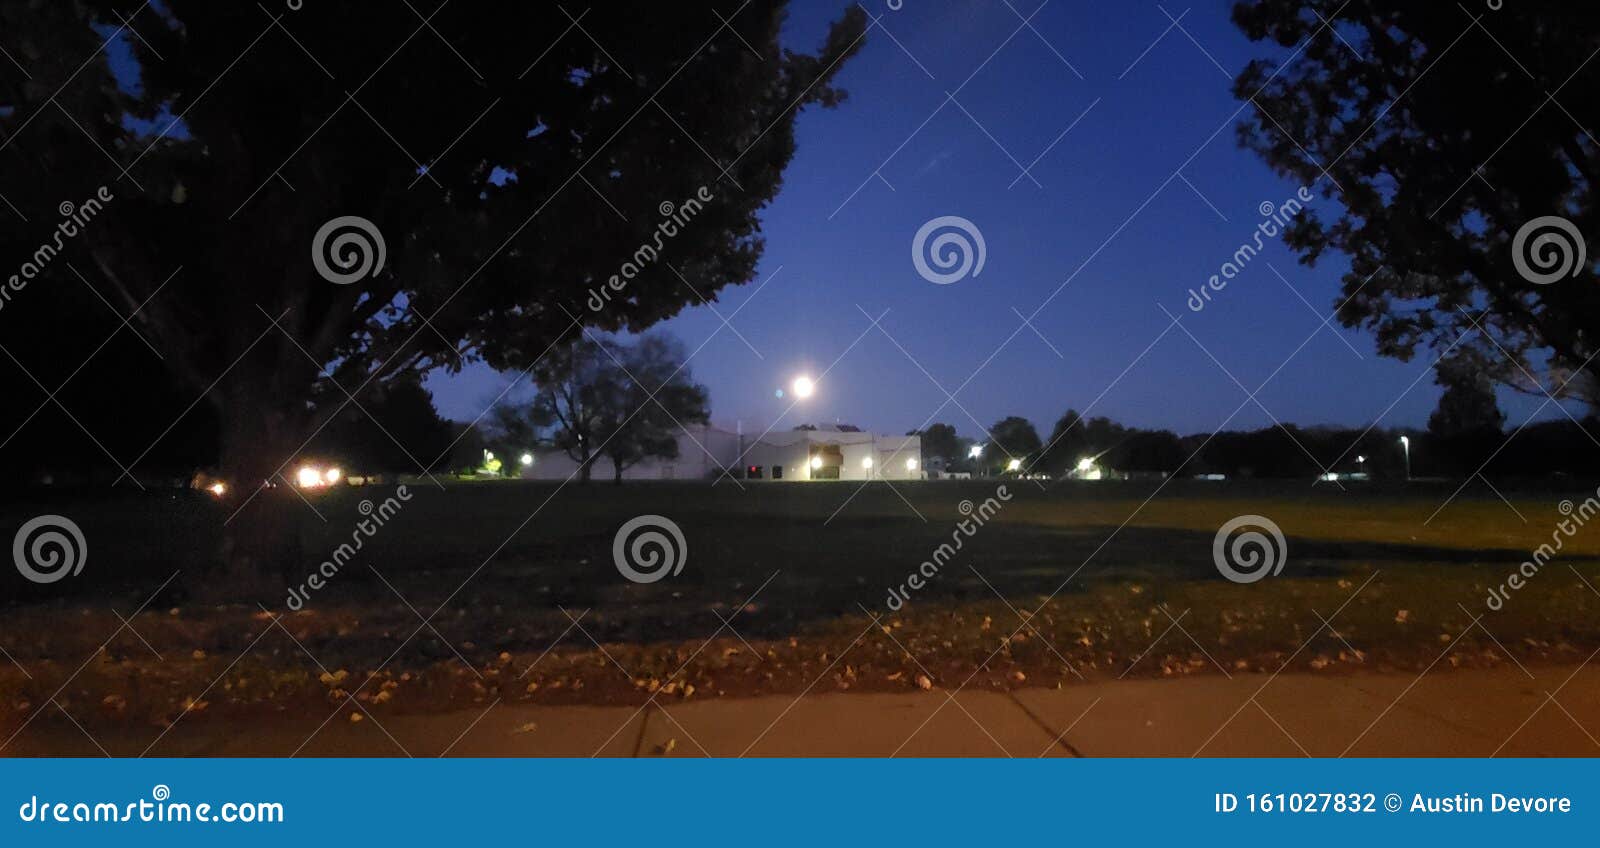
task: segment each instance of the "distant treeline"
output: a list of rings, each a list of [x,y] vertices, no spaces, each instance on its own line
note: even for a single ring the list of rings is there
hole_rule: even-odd
[[[1530,425],[1517,431],[1482,430],[1448,435],[1421,429],[1276,426],[1254,431],[1229,431],[1181,436],[1169,431],[1131,428],[1103,418],[1080,420],[1070,414],[1059,421],[1051,437],[1034,440],[1032,427],[1016,417],[1005,419],[991,429],[992,440],[944,439],[947,425],[936,425],[923,432],[925,457],[955,457],[944,464],[953,471],[970,470],[976,462],[967,458],[968,447],[978,444],[1001,445],[1005,450],[988,449],[976,463],[988,464],[993,472],[1010,456],[1026,456],[1026,469],[1058,476],[1068,473],[1084,458],[1092,458],[1101,467],[1129,473],[1216,474],[1247,478],[1309,478],[1325,472],[1344,474],[1364,472],[1375,478],[1402,478],[1406,472],[1406,452],[1400,437],[1408,437],[1412,477],[1462,477],[1478,473],[1501,478],[1564,475],[1600,477],[1600,420],[1589,416],[1581,424],[1565,419]]]

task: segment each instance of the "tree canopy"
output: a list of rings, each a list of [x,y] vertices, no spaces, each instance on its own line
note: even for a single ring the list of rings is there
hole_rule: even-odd
[[[758,213],[775,195],[795,148],[794,117],[806,104],[836,105],[844,95],[831,82],[866,33],[862,10],[845,12],[815,56],[782,49],[783,0],[753,0],[722,24],[711,3],[616,3],[571,16],[553,4],[398,4],[305,3],[286,8],[185,1],[86,0],[68,3],[0,3],[0,46],[27,74],[0,77],[0,194],[23,220],[5,240],[24,257],[51,243],[64,258],[38,269],[32,288],[67,286],[67,257],[153,344],[184,395],[203,399],[219,416],[221,464],[238,481],[269,480],[347,403],[361,410],[366,389],[432,369],[458,369],[474,357],[500,368],[525,368],[578,327],[639,330],[752,275],[763,248]],[[62,242],[50,229],[99,197],[99,209]],[[16,291],[0,320],[21,321],[36,291]],[[29,350],[20,365],[33,371],[42,354]]]
[[[1008,469],[1013,460],[1020,462],[1020,468],[1029,468],[1033,459],[1037,458],[1043,445],[1033,424],[1025,418],[1018,416],[1008,416],[995,423],[988,431],[993,441],[985,446],[983,457],[986,463],[992,468]]]
[[[921,453],[924,462],[937,458],[951,463],[965,457],[966,450],[954,427],[947,423],[934,423],[919,433],[912,433],[920,436]]]
[[[615,482],[621,482],[623,471],[648,458],[677,458],[679,451],[678,437],[691,425],[709,421],[709,392],[693,380],[682,343],[662,334],[650,333],[631,343],[589,335],[559,346],[535,365],[531,373],[538,391],[530,403],[502,402],[495,407],[492,427],[508,444],[544,443],[561,450],[578,464],[579,481],[588,482],[594,464],[604,458],[611,463]]]
[[[1277,172],[1312,188],[1333,202],[1313,204],[1289,229],[1285,239],[1311,264],[1333,250],[1350,258],[1337,315],[1344,324],[1374,330],[1381,354],[1408,359],[1422,346],[1447,356],[1474,349],[1495,379],[1526,392],[1596,396],[1590,362],[1600,348],[1600,292],[1591,253],[1585,261],[1582,235],[1600,232],[1594,178],[1600,171],[1600,147],[1590,131],[1600,120],[1594,93],[1600,80],[1600,8],[1591,3],[1529,2],[1502,11],[1447,3],[1391,3],[1374,0],[1308,4],[1295,0],[1257,0],[1233,5],[1233,21],[1252,39],[1270,41],[1293,52],[1252,61],[1235,80],[1235,94],[1253,107],[1239,137]],[[1567,236],[1547,225],[1517,234],[1547,215],[1568,220]],[[1564,260],[1571,272],[1543,283],[1532,280]]]

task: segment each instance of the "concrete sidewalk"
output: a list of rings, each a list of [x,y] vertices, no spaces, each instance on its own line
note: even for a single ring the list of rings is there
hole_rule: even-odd
[[[1339,756],[1600,756],[1600,670],[1568,667],[1433,672],[1426,674],[1198,676],[1184,679],[1098,682],[1062,688],[992,692],[812,695],[654,703],[646,707],[553,707],[498,704],[446,714],[381,716],[351,723],[348,709],[319,727],[325,715],[257,721],[242,727],[191,715],[151,745],[159,730],[102,735],[94,741],[68,723],[29,728],[6,749],[8,755],[137,756],[149,748],[149,756],[712,756]]]

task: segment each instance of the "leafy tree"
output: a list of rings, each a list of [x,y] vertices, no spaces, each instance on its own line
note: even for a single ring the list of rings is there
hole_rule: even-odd
[[[29,71],[0,79],[0,137],[9,164],[0,174],[0,192],[31,221],[52,222],[62,201],[90,198],[102,184],[114,198],[70,244],[80,269],[146,332],[187,394],[211,405],[219,416],[221,466],[248,505],[228,524],[224,555],[238,587],[293,557],[283,546],[301,507],[281,490],[262,491],[247,482],[272,478],[340,408],[315,399],[353,395],[432,368],[458,369],[475,356],[495,367],[524,368],[580,320],[601,329],[641,329],[722,288],[750,281],[763,248],[757,214],[774,196],[795,149],[794,116],[806,104],[836,105],[844,95],[831,82],[866,33],[864,12],[847,11],[816,56],[783,50],[778,38],[786,4],[780,0],[747,3],[719,28],[713,3],[617,3],[585,12],[580,32],[554,4],[428,4],[412,13],[345,3],[310,3],[288,12],[193,0],[0,4],[0,47]],[[651,260],[620,270],[660,237],[666,205],[710,195]],[[321,273],[311,250],[326,223],[357,215],[373,225],[361,242],[326,239]],[[100,44],[106,32],[131,60],[114,64]],[[56,262],[40,278],[64,286],[65,263]],[[333,284],[343,270],[368,272],[349,284]]]
[[[494,410],[494,429],[509,443],[531,444],[541,440],[561,449],[579,465],[579,482],[589,482],[594,464],[604,458],[612,463],[615,482],[620,484],[624,470],[648,458],[675,458],[678,454],[677,437],[689,423],[705,423],[709,417],[709,396],[705,387],[692,382],[682,344],[662,335],[646,335],[632,345],[591,335],[553,349],[531,372],[538,392],[527,407],[505,402]]]
[[[919,434],[920,438],[922,459],[925,465],[930,459],[939,458],[949,464],[965,456],[966,450],[954,427],[946,423],[934,423]]]
[[[1080,414],[1075,410],[1069,409],[1055,423],[1050,439],[1046,442],[1043,453],[1037,460],[1036,468],[1057,475],[1072,467],[1079,457],[1084,455],[1087,446]]]
[[[1295,49],[1293,56],[1253,60],[1235,79],[1235,95],[1249,99],[1254,117],[1240,127],[1240,139],[1276,171],[1317,191],[1330,202],[1314,204],[1287,229],[1286,240],[1309,265],[1334,250],[1350,257],[1338,314],[1344,325],[1370,327],[1383,354],[1408,360],[1419,347],[1475,349],[1496,380],[1525,392],[1552,391],[1597,399],[1589,360],[1600,350],[1600,292],[1592,262],[1576,261],[1583,235],[1600,232],[1595,192],[1600,152],[1588,129],[1600,122],[1600,105],[1589,95],[1600,82],[1600,64],[1589,61],[1600,44],[1600,8],[1591,3],[1520,3],[1513,14],[1466,12],[1452,3],[1392,3],[1375,0],[1308,4],[1300,0],[1236,2],[1232,18],[1248,37]],[[1551,241],[1552,229],[1532,232],[1515,256],[1515,233],[1543,215],[1568,218],[1580,243]],[[1534,285],[1516,266],[1558,265],[1564,248],[1571,273]]]
[[[1169,431],[1131,430],[1106,457],[1104,461],[1106,465],[1120,471],[1177,473],[1188,457],[1177,435]]]
[[[615,382],[620,374],[600,344],[579,337],[550,349],[528,373],[538,391],[530,405],[524,406],[509,402],[498,403],[492,412],[493,430],[505,441],[529,445],[542,440],[563,451],[579,465],[579,480],[583,483],[590,481],[593,463],[600,458],[596,448],[604,440],[615,420],[621,389]]]
[[[661,335],[647,335],[632,346],[610,351],[617,374],[610,380],[617,388],[615,399],[619,405],[611,411],[613,423],[600,450],[613,464],[615,484],[620,484],[625,470],[643,460],[651,458],[677,458],[679,451],[678,435],[690,424],[705,424],[709,419],[709,394],[706,388],[692,381],[683,346],[677,340]]]
[[[991,443],[986,446],[983,459],[991,467],[1006,469],[1013,459],[1020,460],[1024,468],[1031,468],[1030,461],[1038,456],[1043,445],[1033,424],[1024,417],[1010,416],[999,421],[990,428]]]
[[[1081,459],[1110,454],[1105,464],[1126,470],[1126,463],[1118,461],[1116,450],[1133,431],[1105,417],[1083,418],[1077,411],[1069,409],[1056,423],[1050,440],[1046,443],[1044,455],[1038,467],[1053,474],[1060,474],[1074,468]]]
[[[1493,384],[1469,354],[1444,359],[1436,369],[1437,381],[1445,387],[1436,408],[1429,418],[1428,432],[1447,454],[1457,462],[1457,470],[1471,473],[1496,450],[1503,438],[1505,415],[1498,407]]]
[[[438,414],[431,394],[415,374],[380,386],[359,410],[350,404],[313,440],[314,452],[336,456],[350,465],[352,471],[373,472],[416,472],[421,468],[432,471],[445,467],[455,440],[452,425]]]

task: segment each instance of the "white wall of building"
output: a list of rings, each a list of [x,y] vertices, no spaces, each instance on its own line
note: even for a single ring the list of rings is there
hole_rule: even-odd
[[[726,470],[740,479],[747,479],[751,465],[759,468],[761,480],[802,481],[812,479],[811,462],[813,456],[842,457],[837,479],[862,481],[874,479],[899,480],[922,479],[920,437],[880,435],[849,430],[827,429],[774,432],[760,436],[742,435],[711,425],[692,425],[678,434],[678,458],[645,460],[624,471],[624,480],[714,480]],[[520,469],[523,479],[562,480],[576,476],[578,463],[561,450],[543,449],[534,452],[535,462]],[[614,470],[603,456],[593,467],[592,477],[610,480]]]

